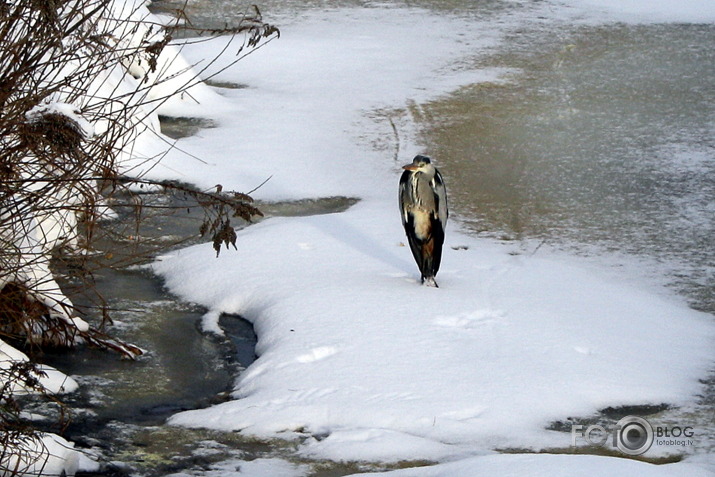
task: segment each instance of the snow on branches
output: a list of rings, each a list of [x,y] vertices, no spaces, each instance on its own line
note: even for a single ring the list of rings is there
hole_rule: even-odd
[[[52,267],[58,256],[74,257],[82,270],[82,260],[97,253],[95,231],[98,221],[117,216],[107,205],[115,194],[131,192],[131,184],[153,182],[145,177],[173,144],[160,131],[157,109],[170,103],[194,103],[216,94],[201,81],[200,72],[182,58],[180,48],[170,42],[178,20],[171,26],[153,14],[139,0],[60,0],[49,2],[30,0],[0,1],[0,339],[0,387],[5,393],[0,398],[5,403],[17,386],[16,368],[28,362],[27,357],[4,342],[27,343],[32,346],[70,346],[86,343],[113,350],[130,359],[142,353],[137,347],[121,342],[90,325],[60,287]],[[260,42],[277,36],[278,30],[262,21],[257,11],[239,26],[216,32],[246,36],[240,49],[257,47]],[[4,454],[0,452],[0,472],[17,473]],[[56,445],[40,436],[30,451]],[[32,378],[32,369],[20,374]],[[58,469],[71,475],[72,468]],[[0,431],[7,429],[0,419]]]

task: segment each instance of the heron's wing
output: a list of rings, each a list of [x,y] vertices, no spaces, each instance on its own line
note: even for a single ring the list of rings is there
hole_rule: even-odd
[[[432,183],[432,187],[436,198],[438,218],[441,221],[443,230],[446,226],[448,215],[448,205],[446,189],[441,173],[437,170]]]
[[[413,256],[421,271],[423,271],[422,258],[423,253],[422,248],[422,241],[417,237],[414,210],[414,206],[417,202],[412,185],[413,173],[409,171],[404,171],[400,179],[399,186],[399,203],[401,214],[402,223],[405,230],[409,245]]]
[[[408,219],[410,205],[415,203],[414,197],[412,197],[412,189],[410,185],[410,180],[412,173],[409,171],[404,171],[400,178],[399,185],[399,203],[403,226],[406,226]]]
[[[425,242],[419,238],[417,236],[415,232],[415,216],[409,212],[406,215],[406,219],[404,226],[409,245],[413,256],[423,276],[426,270],[424,262],[425,255],[423,250]]]
[[[431,260],[426,265],[432,276],[436,275],[440,267],[442,254],[443,245],[445,237],[444,228],[444,224],[439,217],[432,216],[431,233],[431,251],[432,249]]]
[[[448,204],[445,184],[440,172],[436,170],[435,175],[430,185],[431,185],[434,196],[435,209],[431,216],[431,228],[430,226],[432,245],[431,261],[426,265],[433,276],[437,274],[441,264],[442,250],[445,237],[445,230],[448,217]]]

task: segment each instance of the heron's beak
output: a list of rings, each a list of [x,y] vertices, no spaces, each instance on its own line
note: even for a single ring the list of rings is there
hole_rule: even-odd
[[[413,164],[409,164],[402,167],[404,170],[415,171],[419,169],[419,166],[417,166]]]

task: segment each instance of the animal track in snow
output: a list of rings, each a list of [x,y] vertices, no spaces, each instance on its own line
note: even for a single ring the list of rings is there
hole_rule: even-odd
[[[443,418],[450,419],[457,421],[468,421],[479,418],[487,409],[483,407],[473,407],[452,411],[446,412],[439,415],[439,418]]]
[[[469,329],[497,323],[503,319],[504,313],[498,310],[476,310],[478,311],[465,312],[454,315],[441,315],[436,317],[433,322],[436,326],[449,327]]]
[[[308,363],[318,361],[324,359],[337,353],[337,349],[332,346],[323,346],[321,347],[314,348],[308,352],[300,355],[295,360],[302,363]]]

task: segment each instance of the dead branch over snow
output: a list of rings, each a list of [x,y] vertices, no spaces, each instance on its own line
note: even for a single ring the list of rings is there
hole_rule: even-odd
[[[53,256],[70,256],[81,262],[96,252],[98,222],[114,216],[108,205],[117,197],[133,196],[132,184],[149,184],[172,190],[182,189],[178,184],[157,183],[144,177],[172,144],[160,131],[157,109],[169,101],[194,101],[211,91],[201,82],[202,71],[184,61],[179,47],[170,43],[178,24],[165,26],[140,3],[129,0],[0,1],[0,339],[37,346],[72,346],[83,343],[114,350],[130,358],[142,353],[137,347],[113,338],[86,320],[58,285],[53,269]],[[10,403],[20,381],[30,383],[34,392],[53,393],[30,367],[28,358],[1,341],[5,351],[0,356],[1,415],[0,430],[3,449],[48,449],[48,444],[16,423],[20,412],[5,404]],[[221,192],[198,192],[183,188],[196,198],[206,214],[200,233],[211,233],[215,244],[231,243],[231,216],[247,218],[259,213],[247,195]],[[263,22],[257,8],[239,25],[210,33],[238,36],[236,59],[279,34],[276,28]],[[38,457],[28,460],[0,454],[0,472],[15,474],[38,468]]]

